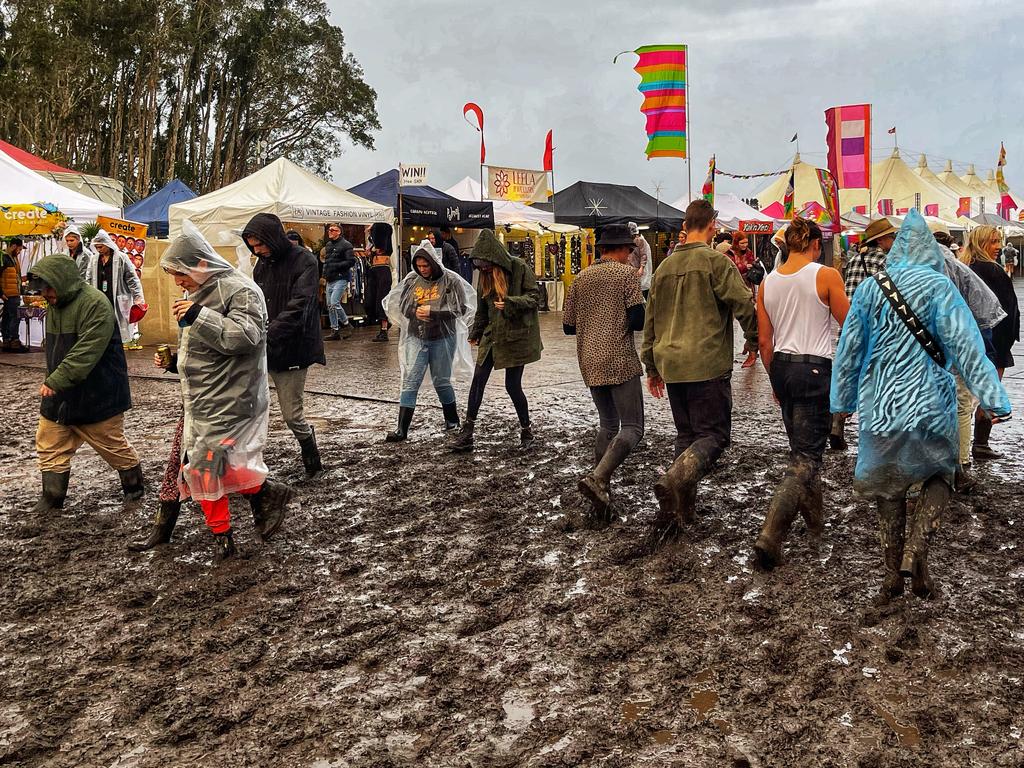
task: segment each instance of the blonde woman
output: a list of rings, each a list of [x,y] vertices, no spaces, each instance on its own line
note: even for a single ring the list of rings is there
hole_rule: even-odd
[[[997,228],[990,226],[979,226],[970,233],[966,246],[961,252],[961,259],[974,271],[996,296],[1007,317],[992,328],[990,345],[988,354],[1001,380],[1006,369],[1015,365],[1011,347],[1020,337],[1020,311],[1012,280],[1000,266],[997,259],[1002,247],[1002,236]],[[1001,458],[1001,454],[989,447],[989,437],[992,430],[992,423],[979,409],[975,419],[975,434],[972,452],[975,459],[982,460]]]

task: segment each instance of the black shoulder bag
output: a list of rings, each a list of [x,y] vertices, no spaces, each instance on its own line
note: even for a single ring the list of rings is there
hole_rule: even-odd
[[[929,331],[921,322],[899,291],[894,282],[883,268],[873,276],[878,283],[883,295],[894,310],[899,318],[936,364],[944,369],[946,362],[945,356],[941,348]]]

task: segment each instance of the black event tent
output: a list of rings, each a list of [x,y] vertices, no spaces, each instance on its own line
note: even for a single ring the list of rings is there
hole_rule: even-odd
[[[441,191],[429,186],[399,186],[399,169],[393,169],[348,189],[352,193],[369,200],[392,207],[399,213],[399,199],[401,199],[401,220],[404,225],[417,225],[435,227],[446,225],[454,227],[494,229],[493,203],[476,201],[461,201]]]
[[[593,229],[598,229],[611,224],[623,224],[634,222],[639,225],[646,225],[657,231],[674,232],[682,228],[684,213],[633,186],[580,181],[554,194],[551,203],[534,206],[555,212],[555,222]]]

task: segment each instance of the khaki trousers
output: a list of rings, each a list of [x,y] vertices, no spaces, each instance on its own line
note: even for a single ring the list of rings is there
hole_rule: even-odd
[[[69,473],[72,459],[83,443],[88,443],[114,470],[127,470],[139,464],[138,456],[124,434],[123,413],[103,421],[91,424],[70,426],[62,425],[40,416],[36,438],[39,469],[43,472]]]
[[[959,464],[964,465],[971,463],[972,431],[977,403],[973,395],[968,389],[960,376],[956,374],[957,396],[957,417],[959,437]]]

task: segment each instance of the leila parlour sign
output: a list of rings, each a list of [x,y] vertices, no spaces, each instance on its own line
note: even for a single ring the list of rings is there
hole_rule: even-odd
[[[547,201],[549,188],[547,172],[543,171],[493,166],[487,166],[487,191],[485,197],[488,199],[531,203]]]

